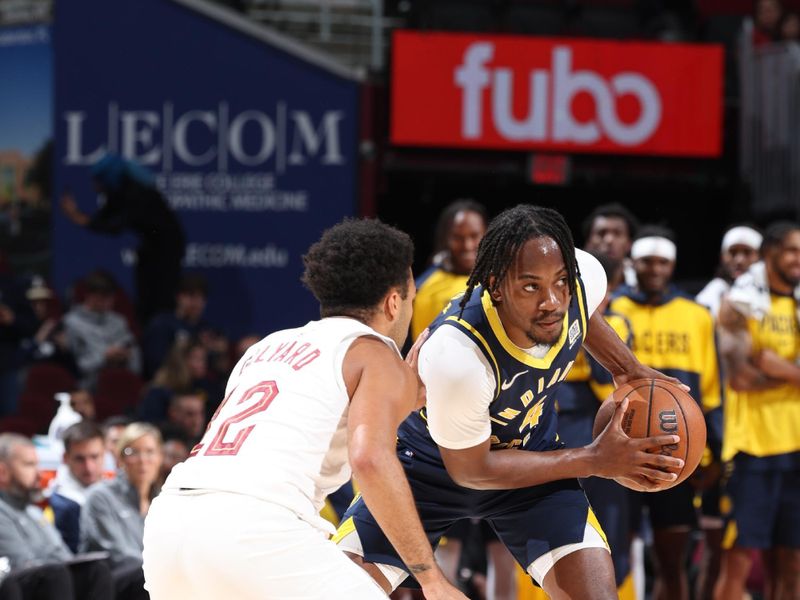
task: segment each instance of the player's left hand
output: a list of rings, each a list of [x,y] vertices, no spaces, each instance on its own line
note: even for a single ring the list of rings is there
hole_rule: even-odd
[[[690,393],[691,389],[676,378],[668,376],[657,370],[637,362],[636,366],[632,369],[621,374],[614,376],[614,381],[616,388],[628,382],[638,379],[659,379],[668,381],[682,388],[685,392]]]
[[[625,487],[634,491],[647,492],[651,492],[658,491],[664,483],[655,481],[643,475],[637,475],[633,477],[619,477],[613,478],[613,480]]]
[[[426,402],[426,389],[424,384],[419,377],[418,370],[418,365],[419,353],[422,346],[427,339],[430,333],[427,327],[417,338],[406,356],[405,361],[411,368],[416,375],[418,380],[418,396],[416,405],[414,410],[418,410],[424,406]]]

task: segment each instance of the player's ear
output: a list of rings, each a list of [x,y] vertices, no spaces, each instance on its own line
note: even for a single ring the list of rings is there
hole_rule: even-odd
[[[394,321],[397,317],[400,311],[402,299],[399,290],[395,288],[392,288],[385,298],[384,301],[384,313],[386,318],[390,321]]]
[[[490,296],[495,303],[502,301],[502,293],[499,288],[499,286],[496,286],[496,278],[494,275],[490,275],[489,280],[489,284]]]

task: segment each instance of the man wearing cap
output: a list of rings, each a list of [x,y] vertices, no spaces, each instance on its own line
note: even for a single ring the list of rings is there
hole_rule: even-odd
[[[713,596],[713,588],[719,574],[722,551],[721,547],[724,522],[720,504],[722,498],[721,463],[717,461],[711,461],[707,454],[701,464],[704,468],[697,472],[702,476],[694,478],[696,485],[702,489],[702,507],[700,517],[700,526],[704,534],[704,554],[695,584],[695,597],[699,600],[710,600]],[[723,300],[728,294],[734,281],[758,260],[762,237],[758,231],[751,227],[742,225],[728,227],[722,239],[719,265],[716,278],[710,281],[696,297],[697,302],[709,308],[716,320]],[[726,404],[730,406],[732,391],[726,384],[725,391]]]
[[[63,321],[55,315],[54,307],[57,302],[52,291],[41,277],[36,276],[32,280],[25,294],[30,308],[34,316],[34,325],[29,336],[21,342],[22,355],[26,363],[44,362],[60,364],[77,377],[79,372],[75,359],[68,348],[64,328]]]
[[[634,333],[633,352],[642,363],[675,377],[688,386],[691,394],[703,408],[709,431],[708,436],[712,454],[718,457],[721,443],[721,389],[713,318],[710,312],[671,284],[677,253],[672,232],[665,228],[651,226],[643,228],[632,246],[631,254],[637,278],[636,286],[623,286],[611,303],[610,310],[628,318]],[[657,493],[641,494],[632,499],[631,511],[634,515],[637,501],[649,507],[649,516],[654,534],[654,548],[658,567],[653,593],[654,600],[689,600],[688,581],[685,567],[687,545],[692,528],[697,524],[693,503],[694,489],[689,481]]]
[[[734,280],[748,270],[750,266],[758,260],[762,237],[759,232],[748,226],[733,226],[726,231],[723,237],[721,246],[720,263],[716,277],[710,281],[696,297],[696,301],[709,308],[716,319],[723,298],[728,292]]]

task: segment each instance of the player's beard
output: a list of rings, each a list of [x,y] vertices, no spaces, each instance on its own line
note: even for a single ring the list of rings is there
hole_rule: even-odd
[[[775,271],[778,276],[786,285],[794,288],[800,285],[800,278],[793,277],[789,275],[785,272],[779,268],[776,268]]]
[[[526,333],[527,337],[536,345],[553,345],[559,340],[563,331],[563,314],[559,316],[559,322],[562,324],[552,332],[548,333],[538,332],[535,327],[536,323],[533,323],[531,328]]]

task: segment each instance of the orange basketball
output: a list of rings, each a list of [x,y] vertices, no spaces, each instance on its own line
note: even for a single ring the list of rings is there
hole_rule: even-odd
[[[613,415],[616,405],[626,397],[630,400],[622,421],[622,429],[629,437],[640,438],[668,434],[678,435],[680,439],[677,444],[662,447],[660,453],[684,459],[684,467],[677,472],[678,476],[674,482],[666,482],[658,489],[666,489],[681,483],[693,473],[701,460],[706,443],[706,429],[704,416],[699,405],[690,395],[675,384],[659,379],[638,379],[621,386],[602,404],[596,416],[592,433],[595,438],[603,431]]]

